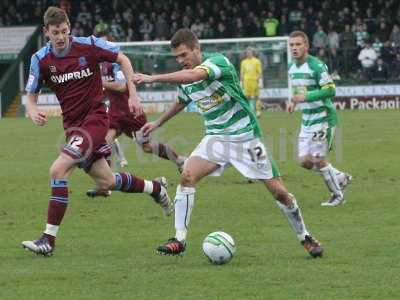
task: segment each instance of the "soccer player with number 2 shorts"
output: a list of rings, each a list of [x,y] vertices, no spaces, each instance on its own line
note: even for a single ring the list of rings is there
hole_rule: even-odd
[[[298,156],[300,165],[304,168],[315,171],[321,174],[331,194],[331,198],[320,205],[325,206],[336,206],[344,203],[344,189],[351,182],[352,178],[350,175],[338,170],[329,163],[328,158],[329,151],[331,150],[334,133],[337,120],[336,110],[331,101],[335,94],[335,85],[331,77],[328,72],[327,66],[317,58],[308,54],[309,44],[307,36],[304,32],[299,31],[295,31],[290,34],[289,42],[293,61],[289,66],[289,71],[290,82],[294,93],[292,100],[288,107],[289,112],[293,112],[296,105],[302,112],[301,129],[298,142]]]
[[[165,243],[157,248],[157,252],[166,255],[182,255],[186,248],[187,233],[191,214],[194,203],[197,182],[207,175],[220,175],[228,166],[233,165],[244,177],[260,180],[275,198],[278,205],[286,217],[299,240],[309,254],[314,257],[322,255],[323,249],[319,242],[310,235],[305,226],[300,209],[294,196],[286,190],[276,166],[260,139],[261,131],[256,117],[242,91],[236,69],[224,55],[217,53],[202,53],[198,39],[193,32],[188,29],[179,29],[171,39],[172,52],[184,70],[166,74],[156,75],[134,74],[134,83],[166,82],[178,84],[178,101],[154,122],[146,124],[142,129],[146,135],[159,127],[186,107],[189,103],[195,102],[204,119],[206,134],[187,160],[175,195],[175,224],[176,234]]]
[[[46,125],[47,117],[39,111],[36,104],[41,83],[45,82],[56,95],[61,105],[64,127],[67,144],[62,148],[61,152],[50,168],[50,174],[51,194],[48,206],[47,223],[43,234],[36,240],[22,242],[23,247],[37,254],[48,256],[52,254],[55,248],[55,239],[69,202],[68,187],[68,179],[76,167],[82,168],[95,181],[97,190],[117,190],[129,193],[148,193],[162,207],[165,214],[171,213],[170,201],[166,189],[160,182],[144,180],[129,173],[113,173],[105,158],[110,155],[110,146],[106,143],[105,139],[109,126],[108,116],[103,101],[102,84],[99,63],[104,61],[119,63],[128,81],[129,97],[128,101],[130,110],[139,115],[143,112],[142,106],[136,95],[135,87],[132,81],[133,71],[130,61],[120,50],[116,44],[92,37],[73,37],[69,35],[70,29],[70,23],[68,17],[64,11],[56,7],[49,7],[44,15],[44,33],[50,41],[42,48],[32,56],[29,79],[26,88],[28,94],[27,113],[35,124],[41,126]]]

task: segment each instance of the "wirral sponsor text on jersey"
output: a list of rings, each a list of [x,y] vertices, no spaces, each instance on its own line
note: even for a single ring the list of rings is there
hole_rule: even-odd
[[[87,68],[82,70],[74,72],[73,72],[57,75],[52,75],[50,78],[52,82],[57,83],[63,83],[71,80],[82,79],[90,76],[94,74],[93,73],[90,69],[91,68]]]

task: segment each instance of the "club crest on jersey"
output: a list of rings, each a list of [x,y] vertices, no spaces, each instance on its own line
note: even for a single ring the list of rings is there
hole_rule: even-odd
[[[57,73],[57,70],[55,66],[51,65],[49,65],[49,69],[51,73]]]
[[[78,61],[80,66],[84,66],[87,65],[87,62],[85,57],[83,56],[81,57],[79,57]]]

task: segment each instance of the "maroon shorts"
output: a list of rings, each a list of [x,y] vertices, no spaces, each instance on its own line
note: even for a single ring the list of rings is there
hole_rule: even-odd
[[[147,122],[147,119],[145,114],[143,112],[143,114],[137,117],[136,117],[132,114],[113,115],[112,113],[110,116],[110,128],[114,129],[117,131],[117,135],[119,135],[123,133],[128,136],[132,138],[135,134],[135,132],[140,130]]]
[[[87,173],[89,171],[94,162],[102,158],[108,158],[111,154],[111,148],[106,142],[105,138],[109,127],[108,117],[106,113],[100,110],[101,111],[94,111],[87,116],[80,126],[70,127],[65,130],[67,144],[63,147],[62,152],[75,159],[79,167],[84,169]]]

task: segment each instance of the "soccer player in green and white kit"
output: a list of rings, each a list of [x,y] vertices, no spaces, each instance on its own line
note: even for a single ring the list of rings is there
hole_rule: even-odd
[[[302,113],[301,129],[298,142],[298,156],[300,165],[304,168],[315,171],[321,174],[331,194],[331,198],[320,205],[325,206],[337,206],[344,202],[344,188],[351,182],[352,176],[336,169],[330,164],[327,157],[332,145],[335,127],[337,123],[337,119],[336,110],[331,101],[335,94],[335,85],[331,77],[328,72],[327,65],[315,57],[308,54],[309,44],[307,36],[304,32],[299,31],[295,31],[290,34],[289,42],[293,61],[289,66],[289,75],[294,94],[288,108],[289,112],[293,112],[296,105],[301,109]]]
[[[176,235],[165,243],[157,248],[158,252],[165,255],[182,255],[186,248],[187,233],[190,217],[194,203],[195,187],[199,180],[208,175],[220,175],[227,166],[232,165],[243,175],[250,179],[257,179],[262,181],[275,198],[278,205],[285,215],[301,243],[309,254],[314,257],[321,256],[323,249],[319,242],[310,235],[306,228],[298,205],[295,198],[286,190],[276,166],[260,140],[261,132],[256,117],[242,91],[236,69],[225,56],[218,53],[202,54],[197,37],[188,29],[180,29],[174,35],[171,40],[172,51],[183,70],[167,74],[155,75],[135,74],[133,79],[135,83],[169,82],[179,84],[178,91],[178,101],[173,104],[171,108],[154,122],[145,124],[142,128],[143,134],[148,134],[163,124],[183,109],[191,102],[195,102],[205,120],[206,134],[200,143],[191,154],[185,164],[177,190],[175,198],[175,223]]]

